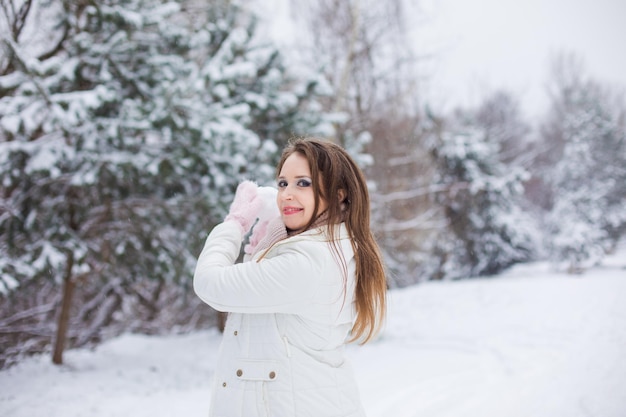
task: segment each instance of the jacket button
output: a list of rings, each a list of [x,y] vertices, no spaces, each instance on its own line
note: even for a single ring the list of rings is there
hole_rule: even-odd
[[[234,336],[237,336],[238,335],[238,331],[235,330],[234,332]]]
[[[272,370],[269,374],[269,378],[272,379],[274,379],[276,377],[276,373],[273,371]]]
[[[225,387],[227,386],[227,383],[225,382],[223,382],[222,386]]]
[[[243,373],[243,372],[240,368],[238,371],[237,369],[236,375],[239,377],[241,377]]]

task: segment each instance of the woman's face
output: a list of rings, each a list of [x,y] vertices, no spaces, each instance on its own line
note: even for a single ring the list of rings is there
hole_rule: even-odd
[[[277,184],[278,186],[277,203],[283,221],[287,228],[293,230],[297,230],[306,226],[314,215],[315,199],[312,183],[312,178],[310,168],[307,159],[302,155],[295,152],[286,159],[280,171]],[[321,199],[318,213],[323,212],[326,208],[326,203]]]

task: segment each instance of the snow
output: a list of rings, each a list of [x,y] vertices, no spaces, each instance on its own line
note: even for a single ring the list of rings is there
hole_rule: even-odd
[[[385,331],[379,339],[365,346],[349,346],[348,353],[360,385],[362,399],[369,417],[457,416],[622,417],[626,415],[626,397],[623,390],[626,383],[626,302],[626,247],[622,246],[618,253],[580,276],[555,273],[547,262],[519,265],[497,277],[450,282],[430,282],[390,292],[389,315]],[[64,366],[53,366],[48,355],[29,359],[0,373],[0,415],[13,417],[60,416],[207,416],[210,381],[220,337],[215,329],[185,335],[157,336],[125,335],[105,343],[94,350],[75,350],[66,352]]]

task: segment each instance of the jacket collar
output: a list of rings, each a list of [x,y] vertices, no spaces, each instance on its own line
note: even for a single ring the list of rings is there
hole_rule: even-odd
[[[304,240],[327,241],[331,241],[330,236],[330,231],[327,225],[323,225],[308,230],[287,238],[277,243],[286,242],[294,242],[297,238],[301,238]],[[335,239],[339,240],[344,239],[348,239],[349,235],[344,221],[335,227]]]
[[[266,249],[259,252],[252,257],[257,263],[264,258],[268,253],[272,252],[275,248],[285,244],[292,244],[301,241],[310,241],[329,242],[331,241],[328,227],[324,225],[305,231],[293,236],[285,238],[273,243]],[[335,232],[336,240],[340,240],[349,239],[348,231],[346,226],[343,222],[335,227]]]

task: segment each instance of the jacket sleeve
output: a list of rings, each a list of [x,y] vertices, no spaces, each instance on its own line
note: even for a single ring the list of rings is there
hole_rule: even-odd
[[[240,228],[235,224],[225,222],[215,227],[208,237],[197,264],[194,275],[194,289],[199,298],[219,311],[246,313],[295,313],[301,310],[306,301],[311,300],[319,284],[322,259],[315,260],[307,246],[312,243],[300,242],[296,245],[286,245],[279,256],[265,259],[261,262],[247,262],[234,264],[239,254],[242,238]]]

